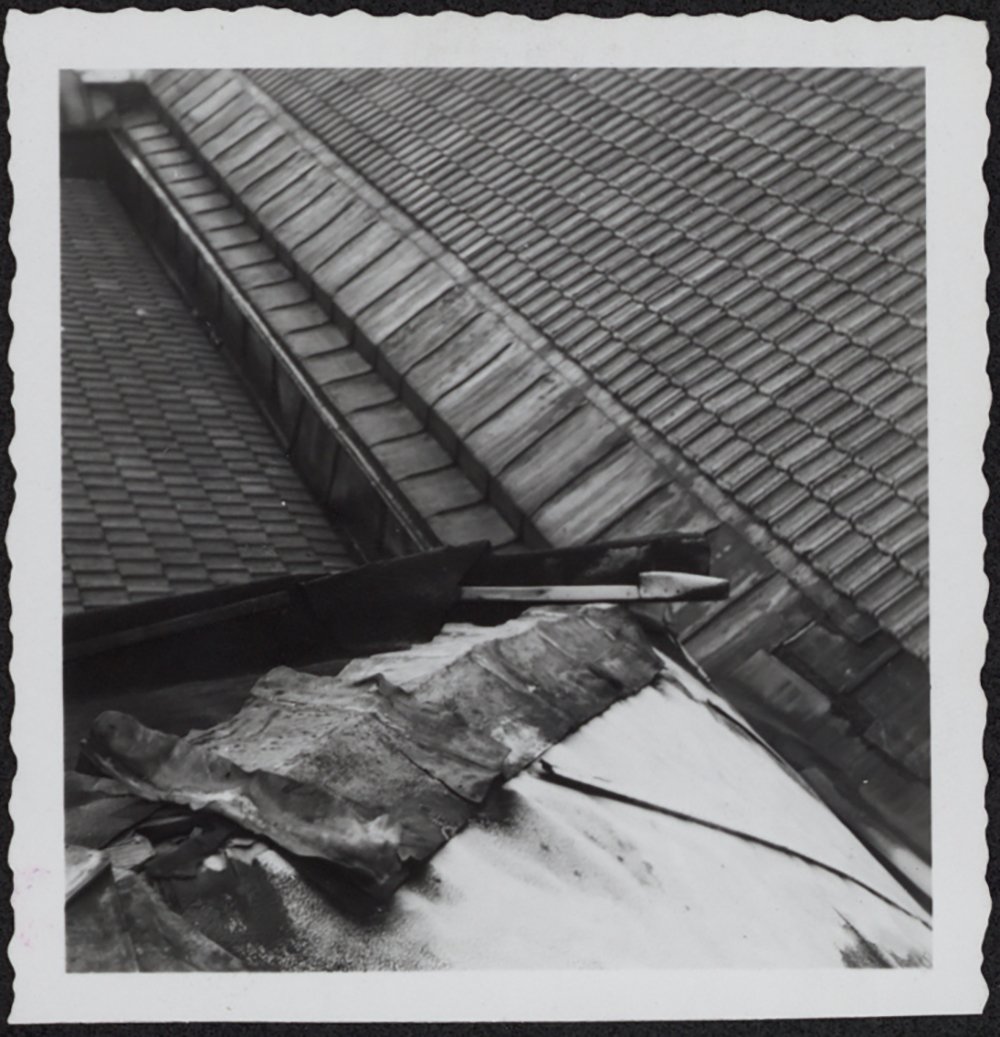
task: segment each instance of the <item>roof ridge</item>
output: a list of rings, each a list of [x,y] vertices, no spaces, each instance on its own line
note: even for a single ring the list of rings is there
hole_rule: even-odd
[[[700,462],[684,456],[680,448],[669,444],[664,438],[663,433],[644,416],[639,416],[615,396],[613,389],[598,380],[603,376],[600,369],[592,370],[597,355],[591,351],[599,345],[591,340],[587,356],[590,369],[583,364],[579,345],[575,347],[572,356],[563,350],[569,346],[558,346],[559,337],[552,337],[534,320],[538,307],[552,307],[554,292],[547,294],[541,277],[534,271],[522,267],[518,277],[519,288],[508,300],[503,293],[510,290],[509,282],[505,290],[502,283],[487,286],[476,271],[485,262],[493,263],[500,250],[491,249],[489,254],[480,253],[475,266],[455,252],[447,237],[440,236],[434,222],[424,219],[408,210],[407,196],[405,192],[399,202],[389,200],[384,192],[375,185],[378,181],[359,171],[363,166],[356,165],[340,154],[292,114],[302,106],[313,112],[316,102],[315,91],[306,88],[310,78],[305,73],[305,83],[298,81],[296,74],[278,71],[270,72],[251,71],[246,74],[236,73],[246,85],[247,90],[268,110],[286,133],[310,154],[333,174],[373,205],[396,235],[401,235],[424,254],[429,262],[438,266],[458,285],[489,312],[493,313],[529,349],[570,386],[582,392],[584,397],[596,408],[597,412],[607,416],[613,423],[628,434],[632,441],[650,460],[662,465],[722,519],[735,525],[759,551],[808,594],[817,596],[824,609],[831,609],[835,615],[840,609],[840,621],[847,623],[847,629],[851,629],[852,622],[859,624],[854,630],[871,629],[853,601],[848,607],[849,598],[844,590],[836,590],[835,575],[828,576],[815,565],[814,558],[828,547],[837,530],[827,528],[835,517],[841,524],[838,529],[849,530],[868,545],[867,549],[892,560],[892,564],[905,585],[916,586],[920,583],[918,558],[914,569],[914,560],[908,554],[906,558],[893,542],[886,543],[879,533],[877,526],[866,525],[866,517],[859,514],[830,514],[830,505],[826,502],[836,494],[838,483],[821,484],[816,491],[809,483],[798,479],[798,466],[807,462],[814,456],[812,450],[806,458],[801,453],[804,446],[808,449],[807,438],[816,434],[822,442],[836,442],[842,434],[847,434],[845,426],[843,431],[827,431],[817,418],[811,425],[801,420],[795,422],[800,431],[794,441],[798,452],[774,468],[786,482],[785,494],[773,503],[780,509],[777,527],[772,522],[774,516],[764,518],[753,514],[750,506],[742,502],[732,488],[724,490],[713,482],[714,477]],[[917,445],[908,424],[895,431],[891,442],[876,442],[867,424],[851,432],[856,438],[860,437],[858,451],[867,446],[870,452],[856,467],[868,477],[875,478],[869,474],[868,467],[876,468],[887,451],[897,453],[901,442]],[[896,401],[898,394],[878,383],[874,392],[856,399],[855,414],[868,415],[874,426],[894,427],[888,415],[882,413],[883,403],[891,398]],[[879,484],[885,492],[878,496],[878,503],[888,508],[895,515],[893,499],[919,513],[919,505],[907,499],[907,494],[920,499],[919,485],[915,490],[909,483],[894,484],[891,480],[884,480]],[[631,386],[637,383],[636,365],[651,362],[639,354],[629,352],[625,368],[616,360],[607,362],[613,365],[614,375],[605,366],[604,371],[607,376],[620,380],[625,377]],[[562,514],[578,500],[583,501],[591,491],[587,477],[581,477],[579,494],[559,492],[557,505],[553,505],[552,513],[570,520],[569,514]],[[628,211],[622,211],[619,206],[630,204],[629,199],[616,203],[616,223],[611,222],[612,229],[603,229],[602,249],[614,249],[615,232],[630,215]],[[797,417],[780,394],[781,385],[772,384],[771,388],[765,390],[769,401],[779,400],[780,408],[775,410],[775,417],[787,416],[789,420]],[[823,372],[817,376],[815,368],[806,366],[798,365],[831,391],[844,396],[845,402],[852,400],[835,381]],[[682,270],[682,276],[673,278],[675,286],[684,286],[685,294],[693,298],[705,290],[697,282],[685,285],[691,278],[690,272]],[[814,503],[801,512],[788,510],[789,492],[803,495]],[[726,356],[726,364],[719,363],[718,358],[709,358],[720,371],[728,370],[732,378],[748,380]],[[559,205],[558,188],[543,198],[539,196],[536,200],[548,212]],[[730,429],[723,412],[713,412],[706,410],[705,414],[721,428]],[[358,143],[362,155],[372,153],[373,138],[365,132]],[[462,445],[469,430],[465,428],[470,416],[465,416],[459,433],[449,432],[450,437]],[[630,466],[634,463],[623,458],[619,466],[623,479],[626,475],[631,479],[638,474]],[[747,383],[753,392],[762,392],[760,385],[767,385],[768,374],[761,372],[759,378]],[[545,232],[540,229],[531,235],[537,250],[545,251],[548,247],[544,244]],[[642,491],[644,499],[650,499],[652,483],[644,484],[641,479],[634,479],[636,492]],[[468,190],[474,190],[481,181],[477,177],[462,175],[457,182],[463,192],[462,180],[468,181]],[[824,248],[819,254],[826,263],[831,256],[842,263],[842,258],[831,248]],[[765,343],[768,349],[775,350],[774,358],[787,357],[788,362],[796,358],[786,350],[779,353],[773,343]],[[786,443],[771,449],[769,456],[777,456],[792,448]],[[856,370],[862,358],[860,349],[856,358],[848,357],[850,370]],[[412,172],[406,172],[406,182],[410,191],[418,183]],[[801,315],[811,326],[816,323],[814,313],[801,310]],[[874,358],[870,361],[890,375],[889,365]],[[607,280],[607,274],[594,272],[586,275],[588,279]],[[340,111],[335,113],[338,125],[348,118],[349,112]],[[609,336],[594,319],[591,326],[609,341]],[[811,345],[820,331],[830,335],[825,324],[813,331]],[[745,441],[756,452],[764,448],[751,438]],[[286,79],[286,89],[278,90],[272,80]],[[434,151],[438,164],[448,161],[446,154]],[[514,214],[518,211],[515,205],[505,204],[502,210]],[[638,295],[629,293],[626,297],[638,307]],[[537,195],[544,185],[531,185],[531,191]],[[435,201],[435,212],[440,214],[445,208]],[[781,524],[780,515],[787,515],[791,523]],[[341,93],[348,89],[345,81],[337,86]],[[494,427],[486,421],[484,436]],[[826,523],[820,531],[816,525],[821,518]],[[637,505],[637,501],[630,498],[628,504],[630,509]],[[429,312],[436,308],[436,303],[423,307]],[[907,399],[899,399],[897,407],[907,405]],[[293,105],[291,111],[283,106],[282,100]],[[380,168],[384,173],[388,163],[380,161]],[[505,275],[508,282],[515,267],[511,268]],[[534,395],[524,392],[524,385],[520,391],[523,398]],[[772,313],[766,326],[770,327],[775,319]],[[628,314],[628,323],[637,318],[635,314]],[[754,313],[760,313],[762,303],[754,307]],[[333,132],[333,126],[328,126],[322,133]],[[845,343],[850,340],[840,332],[839,336]],[[366,306],[372,307],[372,298],[367,297]],[[379,347],[376,341],[371,347],[378,353]],[[821,504],[824,515],[815,514]],[[777,293],[772,293],[771,305],[777,298]],[[720,310],[719,318],[726,316],[726,310]],[[353,121],[344,123],[344,131],[351,125]],[[757,243],[763,243],[765,239],[757,235]],[[602,312],[598,310],[594,318],[602,318]],[[587,245],[593,250],[594,242],[588,240]],[[700,242],[694,241],[691,247],[700,247]],[[347,108],[356,107],[348,99]],[[758,328],[747,334],[758,335]],[[817,539],[816,532],[822,532],[822,539]],[[371,75],[390,75],[387,71]],[[610,218],[610,214],[604,213],[600,218]],[[843,366],[844,357],[839,357],[838,362]],[[454,330],[450,317],[448,328]],[[316,124],[311,115],[309,125]],[[325,116],[318,120],[326,125]],[[700,353],[704,347],[693,347]],[[335,296],[337,290],[334,285],[331,289]],[[877,607],[870,615],[878,615]],[[837,446],[838,455],[844,448]],[[904,321],[899,321],[903,327],[908,327]],[[516,197],[513,202],[523,205]],[[289,89],[295,96],[286,95]],[[651,370],[658,370],[656,366],[650,365]],[[578,242],[573,249],[581,249]],[[477,443],[483,437],[476,435]],[[790,475],[794,466],[796,475]],[[533,302],[526,306],[525,299]],[[833,508],[835,513],[844,509]],[[718,218],[728,218],[722,213]],[[522,257],[515,257],[518,264]],[[425,200],[431,196],[425,192]],[[516,260],[512,252],[510,260]],[[376,324],[382,319],[375,317]],[[603,197],[600,204],[606,205]],[[561,215],[556,207],[556,216]],[[908,377],[901,380],[909,383]],[[494,455],[497,449],[490,448]],[[716,261],[723,261],[716,255]],[[275,95],[269,93],[273,88]],[[401,376],[396,372],[393,377]],[[866,301],[859,295],[859,300]],[[378,286],[373,284],[371,290]]]

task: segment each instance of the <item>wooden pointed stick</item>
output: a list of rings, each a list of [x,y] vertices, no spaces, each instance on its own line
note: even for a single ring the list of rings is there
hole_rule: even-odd
[[[501,586],[464,586],[460,588],[462,600],[546,602],[561,603],[652,601],[657,602],[709,600],[722,600],[728,596],[729,584],[725,579],[688,573],[670,572],[646,572],[639,575],[638,584]]]

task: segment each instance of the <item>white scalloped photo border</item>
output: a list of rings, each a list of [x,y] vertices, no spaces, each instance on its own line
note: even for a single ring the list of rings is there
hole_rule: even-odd
[[[927,21],[807,23],[776,14],[600,20],[572,14],[543,22],[507,15],[373,18],[354,11],[334,18],[259,8],[231,13],[52,10],[36,16],[10,11],[4,43],[9,61],[14,205],[10,239],[18,266],[12,294],[16,497],[9,530],[15,706],[12,739],[18,767],[12,797],[15,934],[8,951],[16,973],[12,1022],[577,1020],[767,1018],[976,1013],[986,1001],[980,948],[988,916],[982,740],[986,708],[979,678],[986,647],[982,514],[988,493],[981,469],[989,406],[983,237],[988,199],[981,172],[988,140],[986,27],[954,16]],[[451,66],[924,66],[927,88],[932,760],[934,887],[934,965],[928,970],[729,970],[283,974],[67,974],[64,969],[62,784],[59,348],[58,70],[190,67]]]

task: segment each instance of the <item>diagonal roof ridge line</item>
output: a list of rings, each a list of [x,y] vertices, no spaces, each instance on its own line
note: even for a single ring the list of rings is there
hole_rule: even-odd
[[[868,616],[807,559],[799,555],[783,537],[755,516],[727,492],[719,489],[711,478],[647,424],[633,415],[579,363],[567,356],[529,320],[483,280],[407,210],[386,195],[337,152],[309,130],[263,88],[242,73],[237,73],[250,91],[320,161],[361,193],[374,200],[383,216],[392,218],[411,240],[453,274],[458,273],[460,282],[528,346],[566,381],[581,391],[590,403],[628,433],[638,447],[672,473],[681,475],[684,486],[727,521],[732,521],[772,563],[808,595],[836,612]]]
[[[864,637],[874,629],[873,614],[863,610],[824,573],[796,551],[774,530],[713,483],[700,468],[641,421],[579,363],[565,355],[547,336],[478,276],[421,223],[294,117],[285,107],[245,73],[235,72],[244,87],[302,149],[376,209],[387,225],[406,238],[486,310],[490,312],[566,384],[581,392],[594,409],[628,434],[635,447],[688,492],[730,524],[794,584],[855,637]]]

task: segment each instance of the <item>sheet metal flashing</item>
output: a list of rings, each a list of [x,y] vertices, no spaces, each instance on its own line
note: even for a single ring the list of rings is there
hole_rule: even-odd
[[[276,707],[322,743],[310,710],[334,712],[344,694],[362,704],[390,686],[414,701],[412,717],[381,730],[420,763],[424,782],[436,768],[445,788],[460,787],[477,805],[464,831],[449,840],[386,901],[369,896],[322,861],[291,852],[287,830],[271,845],[211,814],[137,800],[135,771],[118,780],[67,775],[68,830],[95,853],[74,850],[75,875],[94,861],[67,906],[68,965],[74,971],[385,969],[528,967],[927,967],[931,959],[930,915],[750,731],[728,704],[692,673],[656,655],[650,682],[551,747],[520,737],[538,729],[523,709],[491,714],[482,681],[448,683],[450,668],[492,652],[488,675],[527,665],[540,677],[566,662],[555,645],[527,654],[524,640],[595,610],[587,608],[506,629],[448,628],[439,640],[410,652],[357,661],[332,681],[280,670],[263,679],[250,708],[212,731],[188,735],[186,745],[212,745],[233,758],[281,756],[281,737],[272,745],[250,714]],[[480,799],[482,774],[461,763],[474,743],[466,732],[460,756],[428,753],[416,715],[432,702],[457,708],[480,733],[496,719],[530,721],[520,732],[508,725],[494,732],[523,762],[543,750],[543,771],[524,770]],[[383,756],[364,752],[360,767],[322,773],[367,800],[393,788],[392,770],[370,773]],[[231,766],[191,772],[181,799],[200,791],[208,800],[235,776]],[[641,642],[616,627],[612,656],[620,662]],[[297,782],[288,779],[270,804],[295,809]],[[549,705],[577,702],[578,686],[559,683]],[[172,754],[156,763],[171,770],[176,793],[183,770]]]
[[[316,677],[279,666],[260,679],[239,714],[217,727],[182,738],[152,730],[120,711],[100,714],[82,747],[83,758],[142,798],[170,802],[222,814],[300,856],[321,859],[344,869],[368,890],[382,897],[395,889],[410,871],[462,828],[496,781],[513,776],[581,724],[650,683],[660,664],[634,620],[618,607],[593,605],[577,608],[536,608],[498,628],[460,627],[445,631],[425,646],[351,664],[336,677]]]

